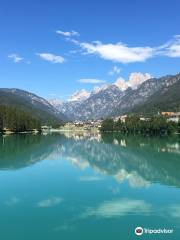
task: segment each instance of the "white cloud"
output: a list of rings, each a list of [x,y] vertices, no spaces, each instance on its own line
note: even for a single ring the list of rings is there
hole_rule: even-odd
[[[37,53],[38,57],[39,56],[44,60],[49,61],[53,63],[62,63],[66,60],[61,56],[52,54],[53,53]]]
[[[99,56],[104,59],[109,60],[116,62],[125,63],[139,62],[143,62],[152,57],[153,57],[154,53],[155,53],[155,49],[150,47],[129,47],[126,45],[122,43],[112,44],[113,43],[105,44],[104,44],[100,42],[94,42],[92,43],[81,43],[80,46],[83,49],[85,54],[94,54]]]
[[[14,63],[18,63],[23,60],[23,57],[22,57],[15,53],[8,55],[8,58],[12,59]]]
[[[37,203],[38,207],[44,208],[53,207],[58,205],[63,201],[62,198],[58,197],[52,197],[47,199],[46,199],[39,202],[38,201],[38,205]]]
[[[86,83],[89,84],[87,83],[93,84],[97,84],[106,82],[104,80],[96,79],[90,79],[86,78],[88,79],[79,79],[78,82],[82,83]]]
[[[76,45],[79,45],[80,44],[78,40],[74,39],[68,37],[68,38],[65,39],[70,42],[71,42]]]
[[[115,43],[103,43],[100,41],[85,42],[81,42],[71,38],[74,35],[70,32],[63,32],[66,37],[67,40],[80,47],[84,55],[89,54],[97,55],[98,56],[106,60],[109,60],[114,62],[123,63],[144,62],[150,58],[160,56],[176,57],[180,57],[180,35],[177,35],[173,37],[173,39],[159,46],[149,47],[151,46],[138,46],[132,47],[128,45],[121,42]],[[112,76],[115,72],[117,75],[120,71],[115,66],[113,70],[108,73]],[[60,34],[62,34],[61,32],[60,30]]]
[[[163,53],[161,54],[171,57],[180,57],[180,35],[176,35],[172,40],[168,42],[164,45],[160,47],[161,52],[159,53]]]
[[[109,75],[113,75],[112,76],[120,73],[121,70],[122,69],[116,66],[112,66],[114,67],[109,71]]]
[[[95,207],[92,208],[92,207],[87,208],[85,212],[82,214],[82,218],[85,218],[93,216],[105,218],[111,218],[125,216],[131,214],[147,214],[147,215],[151,212],[152,208],[152,207],[148,202],[147,204],[144,200],[126,199],[122,199],[118,200],[115,200],[101,203],[99,206]]]
[[[77,32],[72,30],[73,31],[65,31],[57,30],[56,33],[60,35],[62,35],[66,37],[78,36],[81,35]]]

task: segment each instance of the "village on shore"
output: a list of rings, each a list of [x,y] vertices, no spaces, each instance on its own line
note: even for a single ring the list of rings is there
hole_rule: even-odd
[[[55,132],[58,131],[90,131],[96,133],[94,132],[99,132],[102,126],[104,119],[97,119],[99,120],[95,120],[77,121],[69,122],[65,124],[58,129],[54,129],[50,126],[42,126],[42,131],[46,132],[47,131]],[[179,123],[180,121],[180,112],[162,112],[157,115],[166,118],[166,121],[169,122]],[[122,121],[120,122],[125,123],[127,119],[130,115],[119,115],[121,116],[112,117],[111,119],[115,122]],[[139,117],[139,120],[143,122],[147,122],[151,119],[148,117]]]
[[[66,130],[87,130],[100,129],[103,121],[103,119],[98,119],[100,120],[93,120],[79,121],[69,122],[65,124],[65,125],[61,127],[61,129]],[[180,121],[180,112],[162,112],[157,115],[164,117],[168,118],[167,119],[167,122],[171,121],[177,123]],[[119,119],[120,120],[125,123],[127,118],[130,116],[128,115],[119,115],[121,116],[112,117],[112,118],[116,123]],[[148,117],[140,117],[138,118],[142,121],[148,121],[151,119]],[[44,126],[45,128],[47,127],[45,126]]]
[[[91,119],[93,120],[79,121],[75,120],[77,121],[68,122],[56,128],[49,125],[45,125],[41,126],[40,132],[45,134],[54,132],[71,131],[89,131],[93,133],[97,133],[100,132],[102,125],[102,124],[105,120],[106,119],[101,119],[95,120]],[[158,113],[158,116],[166,118],[166,121],[169,122],[173,122],[178,124],[180,121],[180,112],[160,112],[162,113]],[[123,122],[121,123],[126,123],[127,119],[132,115],[122,115],[110,118],[115,122],[115,123],[119,121]],[[144,117],[139,117],[139,120],[143,122],[147,122],[150,121],[151,118],[150,117],[146,117],[142,116]],[[9,129],[5,128],[4,130],[4,134],[11,134],[14,132]],[[32,131],[31,132],[35,134],[39,132],[37,129],[32,129]],[[23,133],[28,133],[26,132],[20,132]]]

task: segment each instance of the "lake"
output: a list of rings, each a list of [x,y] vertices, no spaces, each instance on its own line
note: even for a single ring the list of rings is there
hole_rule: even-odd
[[[23,134],[0,137],[0,240],[54,240],[58,239],[67,240],[110,240],[121,239],[125,240],[136,239],[180,239],[180,137],[176,136],[170,137],[156,137],[122,136],[118,134],[86,135],[65,133],[65,134],[31,135]],[[140,227],[148,229],[173,229],[173,233],[159,234],[144,234],[137,237],[134,232],[135,228]]]

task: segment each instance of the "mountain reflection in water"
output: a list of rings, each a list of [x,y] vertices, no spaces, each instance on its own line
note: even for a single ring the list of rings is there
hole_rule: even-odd
[[[180,139],[178,136],[157,138],[137,136],[124,136],[117,134],[90,135],[72,134],[67,133],[65,134],[35,135],[13,135],[4,137],[0,137],[0,170],[12,170],[26,167],[46,159],[57,160],[61,158],[69,160],[72,164],[77,166],[82,169],[89,167],[105,175],[109,175],[113,177],[119,182],[126,180],[128,180],[130,186],[135,187],[145,186],[155,182],[159,183],[163,185],[167,185],[179,187],[180,185],[180,176],[179,172],[180,166]]]

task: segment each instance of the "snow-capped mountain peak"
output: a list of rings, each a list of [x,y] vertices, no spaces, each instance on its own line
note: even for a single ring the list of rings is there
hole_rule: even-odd
[[[61,100],[57,98],[52,98],[54,99],[49,99],[48,102],[56,108],[57,108],[64,102],[62,101]]]
[[[138,72],[133,72],[135,73],[131,73],[129,77],[128,83],[129,87],[133,88],[131,89],[136,89],[140,84],[146,81],[151,78],[153,78],[149,73],[145,73],[145,74]]]
[[[115,85],[121,90],[123,91],[127,89],[128,88],[128,84],[127,83],[124,79],[120,77],[121,78],[118,78],[114,84]]]
[[[82,101],[86,99],[90,96],[90,93],[84,89],[77,91],[68,99],[69,102],[76,101]]]
[[[95,94],[99,93],[99,92],[104,90],[108,88],[110,85],[106,84],[101,85],[103,86],[95,86],[92,91],[91,94]]]
[[[149,98],[158,91],[171,86],[178,81],[180,81],[180,75],[174,76],[166,76],[158,79],[156,78],[152,78],[150,74],[145,73],[145,74],[136,72],[130,75],[128,81],[127,81],[122,78],[118,78],[116,82],[112,84],[108,84],[101,86],[95,87],[91,93],[87,92],[86,90],[82,90],[75,93],[70,99],[72,101],[66,101],[62,103],[58,110],[66,115],[69,119],[73,120],[77,120],[98,119],[113,116],[116,114],[123,114],[130,111],[135,107],[140,105],[146,102],[148,98]]]
[[[151,78],[153,78],[149,73],[145,73],[145,74],[138,72],[135,72],[131,73],[128,80],[127,81],[121,77],[120,77],[114,82],[114,86],[115,84],[120,90],[124,91],[129,87],[133,89],[137,89],[138,86],[147,80]]]
[[[92,91],[92,94],[96,94],[101,91],[101,87],[97,86],[95,86]]]

